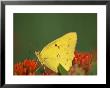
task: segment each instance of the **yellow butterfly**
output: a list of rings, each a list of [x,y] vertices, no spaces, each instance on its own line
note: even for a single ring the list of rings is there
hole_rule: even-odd
[[[35,51],[35,54],[38,58],[41,63],[42,64],[46,66],[52,70],[57,73],[58,71],[58,69],[57,69],[60,63],[67,71],[69,71],[72,65],[72,61],[74,57],[74,53],[77,41],[77,33],[75,32],[71,32],[69,33],[68,33],[64,35],[59,38],[58,38],[55,40],[51,42],[44,47],[41,52],[39,52]]]

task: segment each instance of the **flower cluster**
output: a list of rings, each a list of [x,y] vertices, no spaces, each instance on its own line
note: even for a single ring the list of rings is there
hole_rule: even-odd
[[[92,54],[89,52],[81,52],[75,51],[74,55],[75,55],[74,59],[73,60],[73,64],[76,64],[81,67],[87,72],[90,70],[92,61]]]
[[[19,75],[35,75],[35,72],[38,66],[37,61],[29,59],[25,59],[24,61],[16,63],[15,65],[14,63],[14,74]]]
[[[45,65],[41,70],[40,66],[42,65],[38,62],[36,61],[38,60],[33,60],[29,58],[25,58],[27,59],[22,60],[24,61],[18,62],[15,64],[14,65],[14,74],[17,75],[59,75],[47,67]],[[68,73],[71,75],[84,74],[89,74],[87,73],[91,70],[93,58],[93,54],[89,52],[81,52],[75,51],[74,55],[76,56],[73,58],[73,65]]]

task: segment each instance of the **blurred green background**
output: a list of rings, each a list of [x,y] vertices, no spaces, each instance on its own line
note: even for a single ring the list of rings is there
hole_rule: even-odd
[[[95,13],[14,13],[14,63],[15,63],[22,60],[26,58],[31,58],[29,59],[38,58],[34,55],[34,51],[36,50],[40,50],[41,51],[43,47],[49,43],[50,42],[61,36],[66,33],[71,32],[77,32],[78,38],[77,48],[76,49],[80,51],[87,51],[96,50],[97,48],[97,14]]]

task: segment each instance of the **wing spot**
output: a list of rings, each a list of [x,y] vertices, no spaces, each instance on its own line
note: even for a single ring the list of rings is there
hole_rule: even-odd
[[[68,62],[68,58],[66,61]]]
[[[68,46],[69,47],[70,47],[69,43]]]
[[[59,59],[60,56],[58,52],[57,56]]]
[[[57,46],[57,44],[54,45]]]
[[[56,45],[58,44],[55,44],[56,48],[57,46],[59,50],[60,48],[60,46]]]

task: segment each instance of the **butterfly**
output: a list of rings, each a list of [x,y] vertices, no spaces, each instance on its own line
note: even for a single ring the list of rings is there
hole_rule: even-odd
[[[69,71],[72,65],[72,61],[74,57],[74,54],[77,42],[77,33],[75,32],[70,32],[68,33],[67,33],[58,38],[51,42],[46,45],[41,51],[42,52],[36,51],[35,50],[35,54],[38,58],[38,59],[41,63],[41,64],[46,66],[50,69],[57,73],[58,71],[58,69],[57,69],[60,63],[65,69],[65,70]]]

